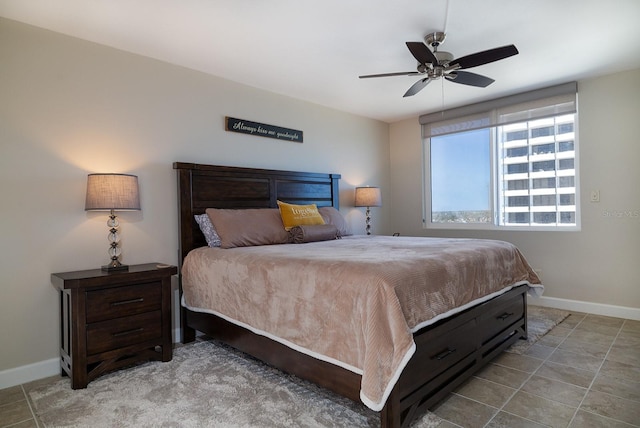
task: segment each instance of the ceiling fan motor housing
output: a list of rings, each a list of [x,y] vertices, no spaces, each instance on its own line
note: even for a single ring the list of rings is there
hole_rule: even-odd
[[[449,64],[454,58],[452,54],[448,52],[442,51],[435,51],[434,55],[438,61],[437,65],[433,64],[429,64],[430,68],[426,70],[428,77],[432,79],[436,79],[444,76],[446,71]],[[418,70],[420,72],[420,64]]]
[[[454,57],[451,53],[444,51],[436,51],[435,50],[434,55],[437,59],[439,64],[445,66],[451,62],[454,58]]]

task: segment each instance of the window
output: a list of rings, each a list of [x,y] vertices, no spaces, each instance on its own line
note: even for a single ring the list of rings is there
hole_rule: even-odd
[[[506,228],[532,230],[542,229],[565,230],[579,230],[579,212],[577,180],[576,83],[541,90],[420,117],[423,128],[425,160],[425,227],[502,229]]]
[[[491,175],[489,170],[485,166],[490,163],[491,158],[489,145],[483,143],[489,136],[488,130],[479,130],[466,133],[453,134],[441,137],[431,143],[432,157],[439,160],[432,164],[432,195],[433,217],[434,221],[447,223],[452,221],[479,222],[491,222],[490,209],[491,199],[489,194]],[[462,157],[473,160],[472,162],[459,162]]]

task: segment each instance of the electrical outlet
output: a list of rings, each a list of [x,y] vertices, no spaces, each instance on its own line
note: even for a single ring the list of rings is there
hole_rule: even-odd
[[[592,190],[590,194],[590,201],[593,202],[600,202],[600,194],[599,190]]]

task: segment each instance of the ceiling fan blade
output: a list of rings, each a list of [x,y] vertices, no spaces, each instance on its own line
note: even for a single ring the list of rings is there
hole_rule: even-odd
[[[425,64],[429,63],[434,65],[438,65],[438,60],[428,47],[422,42],[405,42],[408,48],[417,61],[421,64]]]
[[[404,97],[412,96],[414,95],[423,89],[431,80],[431,79],[427,77],[418,81],[411,86],[403,96]]]
[[[468,55],[454,60],[450,62],[450,67],[454,67],[458,64],[460,69],[470,68],[500,60],[517,54],[519,53],[515,45],[508,45]]]
[[[486,87],[494,82],[495,80],[485,76],[474,73],[457,70],[449,73],[445,75],[446,79],[453,82],[472,86],[481,87]]]
[[[358,77],[362,79],[367,78],[387,77],[392,76],[402,76],[419,75],[420,73],[416,71],[412,71],[410,72],[401,72],[385,73],[381,74],[363,75]]]

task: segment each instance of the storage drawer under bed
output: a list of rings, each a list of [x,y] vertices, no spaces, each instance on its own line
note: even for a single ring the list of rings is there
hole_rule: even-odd
[[[485,344],[498,335],[508,330],[515,323],[523,320],[524,316],[525,308],[522,295],[516,295],[505,299],[489,311],[479,316],[478,321],[479,332],[481,339],[481,344]]]
[[[409,392],[444,372],[474,352],[477,348],[477,342],[471,339],[477,326],[476,319],[471,319],[466,322],[452,329],[441,328],[436,330],[433,336],[423,338],[429,346],[418,346],[416,352],[405,369],[414,375],[408,378],[404,378],[401,387],[402,391]]]

